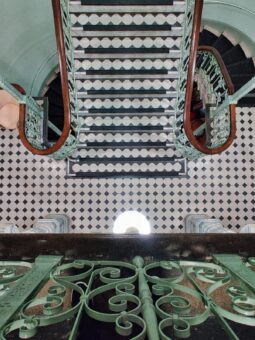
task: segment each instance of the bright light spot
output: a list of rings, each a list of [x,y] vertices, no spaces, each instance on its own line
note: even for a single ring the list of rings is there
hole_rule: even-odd
[[[119,234],[128,233],[138,232],[140,234],[150,234],[151,230],[150,229],[150,224],[149,222],[144,215],[136,211],[126,211],[117,217],[116,221],[115,221],[113,229],[113,233]]]

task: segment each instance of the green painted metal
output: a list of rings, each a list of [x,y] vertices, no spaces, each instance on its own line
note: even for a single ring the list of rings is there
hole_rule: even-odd
[[[2,74],[12,82],[21,84],[26,90],[26,92],[34,96],[40,96],[39,90],[50,72],[55,69],[58,64],[58,60],[56,48],[53,20],[51,12],[51,0],[35,0],[31,1],[21,0],[1,0],[0,25],[1,36],[0,37],[0,73]],[[255,2],[251,0],[239,1],[241,0],[205,0],[203,15],[203,20],[204,24],[209,24],[222,32],[226,30],[230,32],[236,38],[236,42],[244,42],[251,50],[255,56],[255,35],[250,33],[254,31],[255,9]]]
[[[42,129],[44,117],[44,113],[42,108],[31,96],[27,95],[22,95],[16,88],[0,75],[0,88],[6,91],[17,100],[18,103],[22,104],[26,104],[26,117],[25,132],[26,136],[31,144],[35,147],[41,149],[45,148],[43,142]],[[70,134],[65,144],[61,149],[50,156],[55,159],[63,159],[73,154],[76,149],[77,145],[77,138]],[[48,121],[48,127],[52,129],[56,133],[60,136],[62,132],[55,126],[52,122]],[[77,119],[75,116],[71,121],[77,125]],[[73,101],[70,104],[72,105]]]
[[[231,97],[228,94],[228,90],[222,73],[219,65],[213,54],[207,51],[198,51],[197,58],[200,61],[199,66],[195,71],[195,77],[205,106],[208,105],[207,116],[206,118],[207,124],[205,123],[198,127],[194,132],[194,136],[199,136],[204,130],[206,131],[207,147],[212,149],[220,146],[224,144],[228,138],[230,133],[230,115],[229,106]],[[176,134],[175,141],[177,147],[183,155],[190,160],[194,160],[204,156],[204,154],[193,147],[186,136],[184,129],[179,129]],[[179,118],[183,118],[182,113]]]
[[[71,29],[72,28],[71,17],[69,9],[70,4],[68,0],[61,0],[61,11],[62,25],[65,44],[66,68],[67,66],[68,77],[69,101],[71,116],[71,123],[72,127],[75,132],[75,136],[70,134],[64,146],[58,151],[51,155],[52,158],[57,160],[67,158],[73,154],[77,148],[79,139],[80,128],[81,124],[79,114],[78,104],[77,97],[77,89],[75,75],[74,50],[72,42]]]
[[[222,136],[223,134],[223,139],[221,142],[218,138],[217,142],[219,146],[221,144],[219,143],[224,143],[224,139],[228,138],[227,137],[227,134],[229,134],[229,122],[225,122],[228,120],[226,118],[224,121],[224,117],[227,112],[228,112],[228,108],[230,104],[237,104],[239,100],[240,100],[248,94],[254,89],[255,89],[255,76],[248,81],[248,82],[232,95],[227,95],[223,98],[220,99],[222,99],[219,106],[212,110],[211,114],[211,118],[214,123],[213,124],[214,126],[218,126],[222,131],[223,129],[222,134],[219,133],[214,131],[215,136],[219,136],[218,135]],[[199,135],[200,132],[205,129],[205,123],[198,128],[194,131],[194,135]],[[218,116],[221,120],[221,124],[217,123]],[[221,94],[222,95],[223,91]],[[224,132],[225,129],[225,134]]]
[[[193,25],[193,19],[195,3],[195,0],[187,0],[186,5],[185,16],[186,20],[184,20],[183,33],[182,41],[180,49],[181,51],[181,55],[180,62],[178,68],[178,73],[179,75],[177,85],[177,97],[175,107],[174,137],[174,142],[178,151],[182,154],[187,158],[192,160],[199,158],[202,154],[191,145],[184,131],[183,124],[183,116],[185,101],[185,96],[187,81],[187,77],[190,48],[191,37]]]
[[[228,90],[218,62],[212,53],[205,51],[199,51],[197,56],[201,63],[199,69],[196,69],[196,76],[199,87],[204,87],[205,90],[204,103],[210,106],[208,110],[208,124],[202,124],[205,129],[208,142],[207,145],[208,148],[215,148],[224,144],[228,138],[230,133],[230,116],[229,105],[227,105],[220,109],[221,105],[226,101],[229,103],[229,99]],[[198,133],[196,129],[195,134]],[[203,127],[199,127],[200,130]]]
[[[150,291],[149,286],[145,277],[143,269],[144,264],[144,260],[140,257],[135,257],[133,261],[133,262],[136,266],[138,270],[139,297],[140,297],[142,304],[142,312],[143,318],[146,324],[148,339],[151,340],[158,340],[160,339],[159,335],[159,331],[157,325],[157,319],[155,309],[153,302],[152,295]]]
[[[241,257],[237,255],[215,255],[214,257],[217,262],[218,263],[223,266],[227,269],[235,276],[236,276],[242,280],[249,288],[255,292],[255,272],[253,271],[248,267],[244,264]]]
[[[237,104],[239,100],[246,96],[253,90],[255,89],[255,77],[253,77],[244,85],[237,91],[233,94],[234,95],[229,96],[229,103],[232,104]]]
[[[40,333],[48,326],[73,319],[69,335],[70,340],[76,339],[79,330],[84,317],[97,320],[103,329],[105,323],[112,326],[117,335],[134,340],[150,339],[155,340],[160,339],[169,340],[173,334],[175,338],[189,338],[191,333],[195,331],[194,327],[204,323],[210,317],[214,317],[226,334],[226,338],[238,340],[238,336],[228,321],[254,327],[255,335],[255,258],[250,258],[246,262],[239,255],[214,255],[212,260],[207,262],[185,261],[163,261],[149,262],[137,255],[131,263],[122,261],[94,261],[79,259],[69,262],[60,263],[61,258],[54,256],[37,257],[34,265],[24,262],[0,262],[0,340],[6,339],[7,335],[18,330],[20,338],[30,338]],[[42,288],[47,282],[47,290],[43,289],[43,294],[37,295],[38,287]],[[78,298],[75,303],[69,303],[74,292]],[[26,272],[20,273],[21,267],[26,268]]]
[[[72,45],[71,28],[72,28],[71,17],[69,9],[70,4],[68,0],[61,0],[61,13],[63,33],[64,34],[65,48],[66,64],[68,75],[69,102],[71,115],[71,123],[72,127],[75,132],[75,136],[71,135],[71,132],[65,144],[56,152],[50,156],[52,158],[56,160],[65,159],[72,155],[76,151],[79,139],[80,128],[81,124],[80,121],[78,105],[77,96],[77,89],[75,77],[74,52],[73,43]]]
[[[65,144],[61,149],[50,156],[52,158],[58,160],[67,158],[73,154],[77,147],[80,124],[78,115],[77,94],[74,72],[75,73],[72,41],[71,36],[71,22],[69,10],[69,2],[66,0],[61,0],[62,22],[63,27],[66,51],[66,62],[68,73],[69,91],[72,128],[76,131],[76,136],[70,134]],[[38,149],[44,149],[42,134],[42,127],[44,116],[42,109],[30,95],[21,95],[7,80],[0,76],[0,86],[10,94],[20,103],[26,104],[26,123],[25,130],[26,136],[31,144]],[[36,80],[42,72],[47,72],[47,76],[52,67],[52,64],[46,67],[44,60],[35,76]],[[60,136],[62,132],[52,123],[48,121],[48,126],[57,134]],[[52,25],[52,14],[47,16],[51,18],[50,20],[51,24],[48,23],[48,28],[52,28],[51,34],[53,39],[55,40],[55,35],[54,28]],[[49,0],[46,1],[46,6],[43,5],[44,9],[51,13],[52,13]],[[55,52],[46,60],[51,60],[55,58],[56,52]],[[34,81],[31,80],[32,85],[41,87],[41,83],[36,85]],[[30,64],[30,66],[36,64],[36,57]],[[15,80],[15,81],[24,86],[24,82]],[[4,3],[4,9],[7,11],[8,6]],[[13,79],[11,75],[8,75],[8,79]],[[1,74],[5,74],[4,69]],[[19,1],[18,8],[21,2]],[[57,68],[54,63],[54,68]],[[43,47],[43,41],[41,43]],[[55,43],[54,45],[54,51],[55,49]],[[32,55],[35,55],[31,52]]]
[[[42,284],[44,284],[53,268],[58,265],[61,260],[61,256],[39,256],[35,261],[34,265],[31,268],[24,276],[20,278],[16,284],[10,287],[6,293],[0,299],[0,329],[15,315],[20,308],[30,296],[31,294],[35,293]],[[7,262],[7,268],[4,268],[3,274],[3,278],[6,283],[6,276],[13,280],[17,280],[13,267],[9,267]],[[2,267],[5,267],[5,263],[2,263]]]
[[[24,95],[22,94],[13,86],[5,79],[0,75],[0,88],[1,88],[7,92],[13,97],[17,100],[17,102],[21,104],[25,104],[31,108],[35,113],[37,115],[41,116],[42,119],[43,115],[42,109],[31,96]]]

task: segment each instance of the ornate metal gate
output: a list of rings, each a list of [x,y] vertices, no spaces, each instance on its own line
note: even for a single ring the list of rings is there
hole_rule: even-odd
[[[101,260],[94,261],[79,259],[67,263],[61,256],[38,256],[33,263],[21,261],[0,261],[0,339],[32,338],[37,339],[51,339],[59,337],[63,339],[148,339],[152,340],[184,338],[199,339],[199,335],[203,334],[203,325],[207,324],[207,339],[243,339],[255,339],[255,258],[244,259],[237,255],[214,255],[210,261],[201,262],[176,260],[152,261],[148,258],[137,256],[130,262]]]

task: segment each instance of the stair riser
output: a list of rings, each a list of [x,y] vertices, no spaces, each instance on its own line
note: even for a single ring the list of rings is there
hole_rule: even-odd
[[[79,138],[79,148],[73,158],[68,162],[69,167],[68,172],[70,176],[80,177],[145,176],[183,176],[186,172],[186,162],[177,155],[173,144],[174,108],[176,101],[176,80],[179,76],[178,72],[182,31],[185,8],[185,1],[171,1],[159,0],[156,4],[151,0],[146,0],[142,4],[140,0],[120,0],[114,6],[111,1],[99,0],[91,6],[90,0],[85,0],[82,5],[80,1],[72,1],[71,9],[72,31],[72,39],[75,50],[75,73],[77,81],[78,101],[81,119],[81,132]]]

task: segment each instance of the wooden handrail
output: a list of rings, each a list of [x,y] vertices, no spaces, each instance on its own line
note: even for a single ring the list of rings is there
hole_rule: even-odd
[[[25,133],[26,108],[26,104],[20,104],[19,109],[19,132],[20,138],[24,146],[30,151],[34,154],[41,155],[49,155],[59,150],[65,143],[70,133],[71,125],[71,119],[70,102],[68,86],[68,76],[66,64],[65,47],[61,15],[61,7],[60,0],[52,0],[52,4],[56,37],[57,47],[59,59],[59,63],[61,80],[61,84],[63,100],[64,116],[64,121],[62,133],[58,140],[53,146],[46,149],[39,149],[32,146],[28,140]]]
[[[216,154],[220,153],[224,151],[231,145],[235,138],[236,134],[236,107],[233,103],[229,105],[230,115],[230,134],[227,139],[225,143],[221,146],[211,149],[200,143],[193,134],[193,131],[191,127],[191,104],[196,63],[197,50],[202,50],[207,51],[213,54],[217,61],[219,65],[228,89],[228,94],[230,95],[234,93],[234,87],[225,65],[220,55],[217,50],[212,47],[208,46],[202,46],[198,47],[199,37],[200,28],[203,5],[203,0],[196,0],[194,12],[192,35],[191,42],[189,63],[188,65],[187,86],[186,91],[184,111],[184,129],[188,139],[192,146],[196,149],[205,154]]]
[[[205,51],[211,53],[217,61],[218,65],[219,65],[228,90],[228,94],[231,95],[234,93],[235,89],[232,81],[227,69],[221,56],[217,50],[214,47],[205,45],[202,45],[198,47],[198,51]]]

